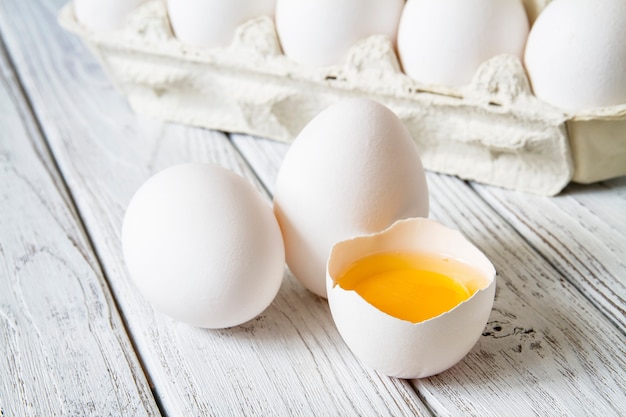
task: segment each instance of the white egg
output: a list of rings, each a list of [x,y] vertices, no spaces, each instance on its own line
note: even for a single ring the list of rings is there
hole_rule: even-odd
[[[524,47],[528,32],[528,20],[522,2],[518,0],[409,0],[405,7],[400,21],[398,35],[398,51],[405,74],[424,84],[436,84],[456,87],[469,84],[478,68],[482,63],[499,54],[512,54],[522,59]]]
[[[525,63],[535,95],[541,99],[557,107],[573,112],[626,103],[626,2],[622,0],[554,0],[541,13],[531,29],[525,53]]]
[[[285,55],[302,64],[314,66],[325,66],[343,63],[350,47],[359,40],[375,34],[386,35],[395,43],[398,22],[405,0],[277,0],[276,9],[276,27]]]
[[[237,27],[249,20],[263,15],[274,16],[275,0],[166,0],[170,24],[177,39],[184,43],[200,47],[211,48],[228,46],[232,41]]]
[[[428,216],[428,191],[423,167],[415,145],[409,133],[398,117],[386,107],[371,100],[352,99],[339,102],[324,110],[305,127],[292,144],[283,161],[277,177],[274,198],[274,211],[283,233],[287,264],[297,279],[307,288],[322,297],[326,297],[325,268],[330,249],[337,242],[352,236],[383,230],[398,219]]]
[[[122,233],[123,254],[130,274],[139,289],[155,308],[180,321],[196,326],[210,328],[223,328],[237,325],[256,317],[272,302],[281,284],[284,271],[284,246],[278,225],[269,205],[251,185],[241,177],[219,166],[202,164],[185,164],[172,167],[158,173],[141,186],[132,199],[125,214]]]
[[[473,347],[482,333],[490,315],[495,295],[495,269],[486,257],[460,233],[429,219],[403,219],[383,232],[342,241],[333,247],[328,261],[327,278],[328,298],[332,316],[340,334],[353,353],[366,365],[385,375],[402,378],[422,378],[442,372],[460,361]],[[472,296],[446,312],[421,322],[412,322],[395,317],[369,303],[354,290],[345,290],[335,282],[346,268],[363,258],[374,254],[391,252],[403,253],[408,252],[444,256],[447,262],[454,260],[472,268],[474,276],[472,281],[462,282],[468,278],[459,272],[456,277],[462,285],[475,288]]]
[[[114,30],[122,27],[125,23],[127,17],[133,10],[147,0],[74,0],[74,11],[77,21],[90,30],[99,31],[105,31]]]

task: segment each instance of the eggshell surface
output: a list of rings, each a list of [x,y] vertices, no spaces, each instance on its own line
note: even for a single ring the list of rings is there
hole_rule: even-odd
[[[364,99],[351,99],[338,102],[324,110],[305,127],[292,144],[283,161],[277,177],[274,198],[274,212],[283,233],[287,264],[297,279],[307,288],[322,297],[326,297],[325,269],[330,249],[338,241],[357,235],[383,230],[397,220],[410,217],[423,217],[428,215],[428,191],[423,167],[415,145],[406,128],[394,113],[379,103]]]
[[[100,31],[108,31],[118,29],[124,25],[129,14],[137,7],[147,0],[74,0],[74,11],[76,18],[82,25],[91,30]]]
[[[525,63],[534,92],[537,97],[557,107],[573,112],[626,103],[626,2],[622,0],[554,0],[542,12],[534,24],[529,35],[525,56]]]
[[[421,378],[439,373],[451,367],[463,358],[477,342],[488,320],[493,304],[495,293],[495,269],[486,257],[458,232],[450,229],[431,219],[418,218],[399,221],[383,232],[342,241],[334,246],[328,261],[327,277],[328,299],[333,319],[343,339],[354,354],[366,365],[385,375],[401,378]],[[346,266],[363,257],[377,253],[407,250],[424,253],[443,254],[471,265],[485,276],[484,286],[468,299],[447,312],[423,322],[414,323],[393,317],[369,304],[354,291],[347,291],[335,284],[335,279]]]
[[[398,30],[398,52],[405,74],[422,83],[459,87],[470,83],[477,69],[482,63],[499,54],[511,54],[522,58],[529,27],[528,20],[523,4],[520,0],[409,0],[404,8]]]
[[[284,53],[291,58],[300,63],[313,66],[325,66],[343,63],[349,48],[360,39],[377,34],[386,35],[395,44],[398,22],[405,0],[277,0],[276,9],[276,27]]]
[[[279,290],[284,272],[284,248],[279,228],[269,205],[245,179],[219,166],[202,164],[184,164],[172,167],[158,173],[141,186],[132,199],[125,214],[122,232],[123,253],[130,274],[140,291],[154,307],[175,319],[196,326],[210,328],[223,328],[237,325],[256,317],[271,303]]]
[[[274,16],[275,0],[167,0],[167,7],[170,23],[174,34],[181,42],[195,46],[208,48],[225,47],[231,43],[237,27],[249,20],[262,15]]]

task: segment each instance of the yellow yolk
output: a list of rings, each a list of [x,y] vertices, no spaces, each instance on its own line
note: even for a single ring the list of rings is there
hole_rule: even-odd
[[[379,253],[358,260],[348,267],[339,277],[335,284],[346,290],[354,290],[366,301],[383,312],[400,319],[416,323],[430,319],[450,310],[470,297],[480,288],[484,287],[485,280],[480,272],[461,262],[450,258],[418,253]]]

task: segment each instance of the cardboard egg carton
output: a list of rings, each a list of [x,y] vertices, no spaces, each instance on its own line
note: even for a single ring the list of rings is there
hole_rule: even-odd
[[[114,84],[127,98],[135,112],[164,120],[231,132],[240,132],[290,143],[315,115],[332,103],[348,97],[368,97],[387,105],[403,120],[414,138],[426,169],[511,189],[546,195],[556,195],[571,181],[590,183],[626,174],[626,104],[572,116],[533,97],[524,68],[518,58],[503,54],[484,63],[469,86],[459,89],[421,85],[402,73],[393,45],[384,36],[372,36],[352,46],[344,65],[320,68],[303,67],[283,55],[272,18],[260,17],[240,25],[231,46],[218,49],[202,49],[182,44],[172,35],[163,0],[150,0],[133,12],[124,28],[111,32],[91,32],[76,22],[71,2],[62,9],[58,19],[66,29],[79,35],[99,58]]]

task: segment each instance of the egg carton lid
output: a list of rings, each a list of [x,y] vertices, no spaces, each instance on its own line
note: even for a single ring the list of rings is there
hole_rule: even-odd
[[[533,95],[523,66],[517,57],[506,55],[495,56],[480,67],[470,85],[457,89],[417,83],[403,73],[392,43],[385,36],[373,36],[356,43],[349,52],[345,64],[320,68],[300,65],[283,55],[272,18],[258,17],[239,26],[230,47],[203,49],[181,43],[172,34],[164,3],[159,0],[149,0],[134,11],[123,28],[108,32],[89,31],[76,21],[71,2],[60,10],[59,21],[64,28],[80,36],[100,60],[113,83],[127,98],[135,112],[164,120],[231,132],[244,133],[290,143],[315,115],[332,103],[348,97],[365,97],[381,102],[395,112],[407,126],[417,146],[426,169],[484,183],[542,195],[557,195],[570,181],[593,182],[626,174],[626,104],[571,115],[539,100]]]

